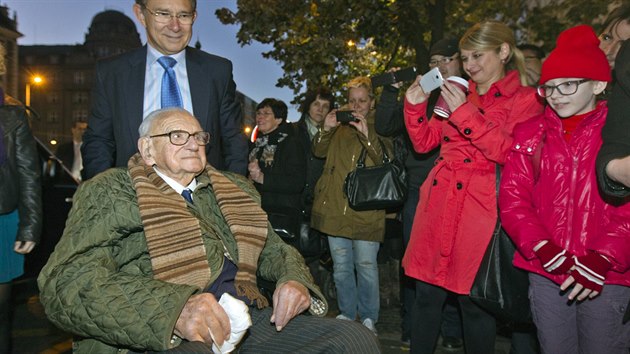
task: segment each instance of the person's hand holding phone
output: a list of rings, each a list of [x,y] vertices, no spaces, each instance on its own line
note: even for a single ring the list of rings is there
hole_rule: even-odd
[[[391,86],[399,90],[403,83],[402,81],[397,81],[399,82],[392,83]],[[399,71],[400,69],[400,67],[394,67],[387,71],[393,73]]]
[[[338,126],[340,124],[337,120],[336,115],[337,109],[332,109],[326,116],[324,120],[323,126],[323,130],[325,131],[329,131],[334,128]]]
[[[405,97],[408,102],[415,105],[425,102],[429,98],[429,94],[424,92],[419,84],[419,83],[423,75],[418,75],[416,79],[409,87],[405,93]]]
[[[368,138],[368,129],[367,122],[364,116],[361,114],[357,112],[353,112],[352,114],[355,118],[354,122],[353,120],[348,123],[353,126],[367,138]]]

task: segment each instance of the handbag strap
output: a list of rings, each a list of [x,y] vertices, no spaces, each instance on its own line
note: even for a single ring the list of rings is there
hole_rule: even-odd
[[[358,160],[357,161],[357,168],[361,168],[365,167],[365,158],[366,160],[367,151],[363,145],[362,143],[361,145],[362,147],[362,151]],[[382,153],[383,157],[383,161],[382,159],[383,164],[391,162],[391,160],[388,154],[387,153],[384,145],[380,138],[376,138],[381,146]],[[358,138],[360,142],[360,140],[357,135],[357,140]]]
[[[497,162],[497,164],[495,164],[496,168],[495,189],[497,208],[497,219],[494,232],[493,233],[493,237],[494,237],[498,236],[502,226],[501,225],[500,215],[499,208],[499,197],[500,181],[501,173],[500,166]]]

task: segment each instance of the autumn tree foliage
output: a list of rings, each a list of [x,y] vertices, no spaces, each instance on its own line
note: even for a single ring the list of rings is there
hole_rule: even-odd
[[[541,45],[548,51],[552,48],[557,34],[564,29],[580,23],[592,24],[599,30],[597,24],[601,22],[610,8],[620,3],[608,0],[452,0],[238,0],[236,13],[224,7],[215,12],[222,23],[240,25],[237,38],[241,45],[247,45],[255,41],[271,45],[272,49],[263,53],[264,57],[275,60],[281,64],[285,74],[277,82],[277,86],[291,88],[297,95],[307,88],[323,85],[339,92],[348,79],[360,75],[368,75],[382,72],[393,66],[404,67],[414,65],[422,71],[428,67],[428,49],[432,43],[446,36],[458,37],[474,23],[487,19],[503,20],[515,29],[519,42],[527,42]]]

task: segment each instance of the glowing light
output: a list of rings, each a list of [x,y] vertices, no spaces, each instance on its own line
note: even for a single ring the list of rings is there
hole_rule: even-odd
[[[54,139],[51,139],[50,142],[51,145],[57,145],[58,142]]]
[[[252,131],[252,132],[250,136],[250,140],[253,144],[255,142],[257,137],[258,131],[258,126],[255,126]]]

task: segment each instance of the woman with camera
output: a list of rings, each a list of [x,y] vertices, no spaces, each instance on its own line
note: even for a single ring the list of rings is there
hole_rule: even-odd
[[[380,243],[384,239],[385,217],[385,210],[354,211],[349,205],[343,191],[343,186],[347,175],[356,168],[357,161],[363,150],[367,152],[366,166],[382,164],[384,146],[392,157],[389,139],[378,136],[374,129],[374,97],[370,80],[366,77],[358,77],[347,83],[348,95],[348,106],[352,111],[349,123],[338,122],[337,113],[341,110],[332,110],[325,118],[319,132],[313,139],[313,152],[316,157],[326,158],[323,173],[316,186],[310,226],[328,235],[329,248],[333,259],[333,276],[335,283],[340,314],[336,317],[344,320],[355,320],[358,315],[364,326],[376,333],[375,325],[378,320],[379,310],[379,290],[377,256]],[[345,112],[338,115],[342,121]]]
[[[468,294],[497,222],[496,170],[504,162],[512,140],[512,130],[515,125],[541,112],[542,108],[533,88],[525,87],[527,84],[522,53],[516,47],[513,31],[505,24],[493,20],[473,25],[459,41],[460,55],[464,70],[470,78],[468,93],[449,81],[443,81],[441,96],[452,113],[447,119],[434,114],[429,120],[426,111],[429,96],[416,81],[406,92],[404,105],[405,123],[414,148],[418,152],[428,152],[440,145],[440,156],[420,190],[420,198],[412,229],[410,241],[403,260],[406,275],[416,279],[416,300],[412,315],[411,349],[413,353],[433,353],[439,333],[443,303],[449,293],[456,295],[461,308],[465,349],[468,354],[494,352],[496,326],[494,317],[471,301]]]

